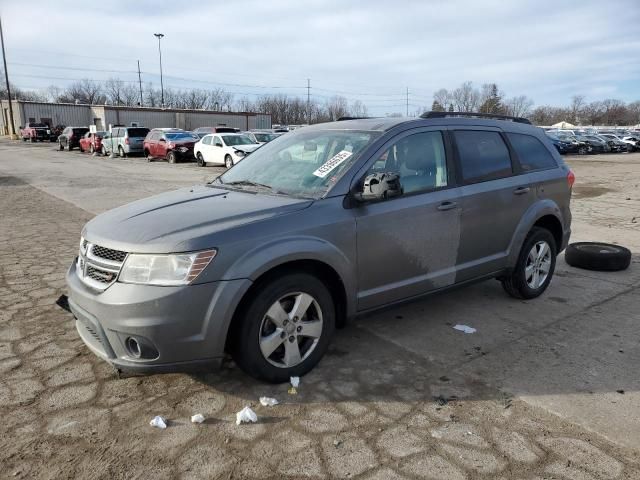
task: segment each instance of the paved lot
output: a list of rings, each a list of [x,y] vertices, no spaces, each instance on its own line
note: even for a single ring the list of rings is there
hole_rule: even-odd
[[[574,194],[574,240],[614,241],[629,246],[637,257],[629,271],[612,274],[578,271],[559,260],[556,277],[546,295],[535,301],[514,301],[504,295],[498,282],[487,282],[359,319],[340,332],[321,366],[302,379],[298,395],[287,395],[287,386],[264,385],[245,376],[229,363],[219,372],[198,375],[172,374],[119,379],[81,344],[68,315],[53,304],[64,289],[64,272],[75,254],[81,226],[95,214],[134,199],[212,178],[220,169],[200,169],[193,165],[148,164],[142,159],[110,159],[54,150],[49,144],[0,143],[0,476],[23,478],[293,478],[576,479],[640,479],[640,335],[638,328],[640,297],[640,153],[568,159],[578,178]],[[258,424],[235,426],[235,412],[251,404],[261,418]],[[152,429],[147,422],[158,413],[171,421],[166,431]],[[283,404],[270,408],[259,406],[258,396],[276,396]],[[460,322],[479,329],[471,336],[450,328]],[[202,413],[209,419],[198,427],[188,422],[191,414]],[[439,396],[449,400],[444,406],[433,400]]]

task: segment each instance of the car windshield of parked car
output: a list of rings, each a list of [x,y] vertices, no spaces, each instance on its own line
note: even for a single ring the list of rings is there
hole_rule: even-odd
[[[278,136],[274,134],[264,133],[254,133],[255,138],[260,142],[269,142],[274,139]]]
[[[349,169],[366,147],[379,136],[382,132],[346,130],[312,130],[308,131],[302,130],[266,144],[252,153],[212,183],[212,185],[228,185],[232,188],[260,189],[266,193],[280,193],[296,197],[313,198],[322,198]]]
[[[226,146],[230,146],[243,145],[247,145],[256,144],[248,136],[244,135],[222,135],[222,138]]]
[[[167,140],[176,141],[181,141],[196,140],[198,139],[197,135],[194,135],[190,133],[182,132],[179,132],[175,133],[166,133],[165,136]]]
[[[95,136],[100,137],[98,138],[103,138],[106,134],[108,132],[104,131],[97,131],[96,133],[95,131]]]

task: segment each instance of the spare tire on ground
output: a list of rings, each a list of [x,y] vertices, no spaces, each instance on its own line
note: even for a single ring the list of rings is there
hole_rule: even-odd
[[[576,242],[568,245],[565,252],[565,261],[572,266],[584,269],[600,271],[616,271],[623,270],[629,267],[631,259],[631,253],[629,249],[613,244],[594,242]]]

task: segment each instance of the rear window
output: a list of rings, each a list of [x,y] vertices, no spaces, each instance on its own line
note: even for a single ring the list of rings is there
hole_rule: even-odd
[[[145,128],[128,128],[127,130],[129,138],[145,138],[149,131],[149,129]]]
[[[477,183],[507,177],[513,174],[509,152],[507,147],[499,133],[490,131],[459,130],[454,132],[454,136],[460,160],[463,179],[465,184]]]
[[[509,133],[508,132],[507,136],[513,148],[517,154],[520,165],[524,171],[531,171],[547,169],[556,167],[557,165],[552,155],[544,145],[536,138],[530,135]]]
[[[89,129],[87,128],[73,128],[73,131],[74,135],[83,135],[89,131]]]
[[[215,130],[218,133],[233,133],[238,132],[238,129],[230,127],[216,127]]]

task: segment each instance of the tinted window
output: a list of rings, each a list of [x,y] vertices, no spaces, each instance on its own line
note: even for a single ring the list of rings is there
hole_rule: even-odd
[[[129,139],[130,138],[142,138],[146,137],[146,136],[149,131],[149,129],[145,128],[131,128],[127,129]]]
[[[455,131],[454,135],[460,159],[462,174],[465,183],[476,183],[506,177],[512,174],[512,166],[508,149],[499,133],[487,131]]]
[[[86,128],[74,128],[73,131],[74,135],[81,136],[85,134],[89,130]]]
[[[447,171],[446,158],[442,133],[438,131],[414,134],[403,138],[387,149],[378,159],[371,168],[370,172],[383,171],[399,172],[401,184],[405,193],[431,190],[447,186]]]
[[[508,133],[507,136],[513,148],[517,154],[521,166],[524,171],[531,171],[552,168],[558,166],[551,154],[543,144],[536,138],[529,135]]]

